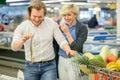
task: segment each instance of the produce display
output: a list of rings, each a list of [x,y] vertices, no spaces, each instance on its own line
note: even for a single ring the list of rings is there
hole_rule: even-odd
[[[79,69],[83,69],[84,71],[83,67],[84,64],[84,69],[86,64],[87,65],[89,65],[101,68],[104,68],[111,71],[115,71],[120,72],[120,58],[118,58],[118,53],[117,49],[110,49],[109,46],[106,45],[102,47],[99,54],[95,55],[89,52],[83,53],[85,54],[79,55],[78,52],[76,56],[75,56],[73,61],[79,63],[81,65],[83,65],[79,67],[81,68]],[[92,72],[91,71],[86,69],[88,72]]]

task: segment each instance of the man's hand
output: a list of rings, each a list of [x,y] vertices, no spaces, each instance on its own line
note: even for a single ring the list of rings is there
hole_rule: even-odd
[[[32,34],[24,34],[22,38],[22,41],[25,42],[30,38],[33,38],[34,35]]]

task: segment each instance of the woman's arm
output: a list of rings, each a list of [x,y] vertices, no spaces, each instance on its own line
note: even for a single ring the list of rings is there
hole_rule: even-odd
[[[74,40],[72,37],[66,24],[62,24],[60,28],[61,28],[61,29],[65,34],[70,45]]]

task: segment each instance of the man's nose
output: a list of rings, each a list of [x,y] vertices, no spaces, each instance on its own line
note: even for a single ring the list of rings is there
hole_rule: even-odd
[[[35,17],[37,18],[34,20],[39,21],[39,18]]]

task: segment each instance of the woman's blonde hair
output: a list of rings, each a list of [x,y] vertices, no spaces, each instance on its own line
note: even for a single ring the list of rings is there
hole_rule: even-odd
[[[42,2],[39,0],[35,0],[32,2],[31,3],[28,7],[27,9],[29,17],[30,19],[31,13],[32,8],[34,8],[38,10],[44,9],[44,15],[46,15],[47,9],[46,10],[46,5]]]
[[[60,11],[60,15],[63,16],[65,14],[67,14],[71,12],[75,14],[76,15],[78,15],[79,11],[79,9],[76,5],[72,4],[67,4],[69,5],[63,5]]]

